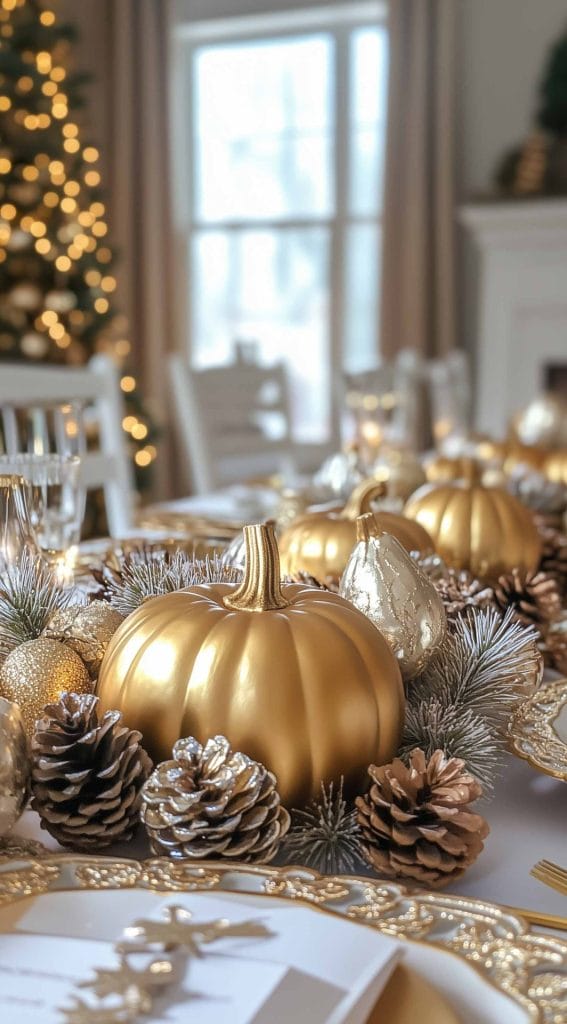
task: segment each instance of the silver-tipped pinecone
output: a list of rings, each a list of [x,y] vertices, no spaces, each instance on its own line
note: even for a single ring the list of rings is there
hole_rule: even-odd
[[[97,714],[98,698],[91,694],[64,693],[58,702],[46,706],[43,716],[37,723],[32,742],[32,807],[39,813],[42,825],[61,845],[81,849],[99,849],[115,842],[130,840],[138,822],[141,787],[151,771],[152,761],[140,745],[141,734],[121,725],[121,714],[117,711],[107,711],[100,721]]]
[[[193,737],[179,739],[173,749],[173,759],[159,764],[143,787],[141,817],[149,835],[152,851],[159,856],[165,854],[175,859],[200,859],[225,857],[242,861],[268,862],[275,856],[280,842],[288,830],[290,821],[289,813],[281,806],[275,776],[259,763],[242,753],[233,752],[226,737],[216,735],[203,746]]]

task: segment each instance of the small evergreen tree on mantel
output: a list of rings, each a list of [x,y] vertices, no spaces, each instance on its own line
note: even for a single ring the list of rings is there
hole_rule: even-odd
[[[555,43],[550,52],[541,87],[541,93],[542,103],[537,118],[538,125],[544,130],[553,135],[567,137],[567,32]]]
[[[506,154],[497,169],[495,181],[500,192],[516,198],[561,195],[567,194],[567,30],[550,49],[540,89],[540,105],[536,119],[537,129],[530,134],[524,143]]]

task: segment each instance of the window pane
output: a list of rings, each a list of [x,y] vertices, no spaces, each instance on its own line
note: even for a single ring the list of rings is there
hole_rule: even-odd
[[[332,116],[332,39],[325,34],[291,39],[247,42],[205,47],[196,52],[194,69],[195,91],[195,210],[198,218],[211,221],[217,220],[327,214],[332,204],[331,152],[333,131]]]
[[[229,231],[207,230],[194,234],[192,255],[193,275],[193,363],[200,367],[225,363],[233,359],[234,341],[244,339],[256,342],[260,361],[266,363],[283,360],[287,363],[291,386],[294,435],[298,440],[320,441],[328,437],[330,412],[330,374],[328,340],[328,302],[329,232],[325,228],[285,229],[278,230],[250,229]]]
[[[352,33],[351,41],[350,170],[350,211],[355,214],[375,214],[381,209],[383,192],[387,83],[387,35],[384,29],[376,27],[357,30]]]
[[[377,365],[377,349],[376,340],[378,327],[381,263],[381,229],[375,224],[357,224],[347,230],[345,262],[345,335],[344,368],[348,373],[358,373]]]

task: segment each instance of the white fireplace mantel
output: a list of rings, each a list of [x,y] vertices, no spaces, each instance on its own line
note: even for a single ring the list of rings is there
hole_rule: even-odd
[[[567,199],[470,204],[461,209],[459,218],[474,240],[480,258],[477,321],[478,329],[476,352],[477,371],[476,390],[476,421],[478,429],[503,437],[510,417],[514,411],[527,403],[545,384],[544,370],[546,365],[567,364]]]

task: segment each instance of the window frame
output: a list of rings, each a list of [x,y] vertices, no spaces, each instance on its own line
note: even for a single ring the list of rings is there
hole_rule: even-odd
[[[310,6],[309,0],[301,7],[248,16],[236,12],[228,18],[194,22],[190,12],[191,0],[177,0],[170,41],[171,49],[170,111],[171,121],[171,186],[175,252],[175,349],[191,360],[193,343],[192,288],[186,284],[192,280],[192,236],[201,231],[235,232],[244,229],[279,230],[321,227],[329,231],[329,299],[328,314],[329,376],[331,380],[329,438],[319,446],[325,450],[336,449],[340,445],[342,388],[338,384],[344,371],[345,305],[347,283],[345,254],[348,228],[357,224],[381,226],[383,218],[380,209],[374,214],[349,213],[349,120],[351,93],[350,58],[350,40],[353,30],[369,27],[387,27],[387,0],[364,0],[360,3]],[[332,100],[334,123],[334,215],[276,218],[228,219],[211,222],[197,218],[193,210],[194,182],[193,144],[194,108],[193,58],[196,51],[208,45],[236,46],[254,40],[281,40],[318,34],[327,33],[334,41],[334,84]],[[378,323],[375,327],[376,362],[379,358]]]

